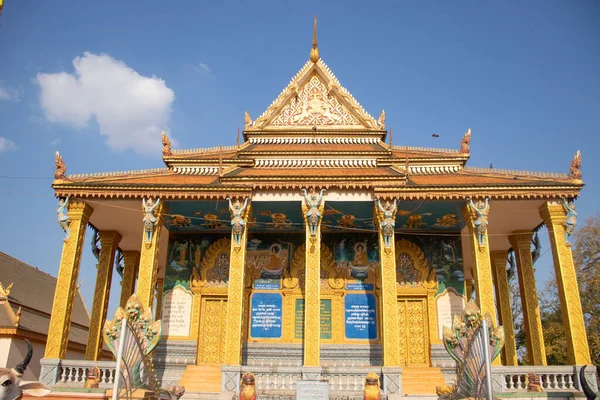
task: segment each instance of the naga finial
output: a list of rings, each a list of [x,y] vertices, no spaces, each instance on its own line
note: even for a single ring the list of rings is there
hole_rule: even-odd
[[[466,133],[465,133],[461,142],[461,147],[460,152],[466,154],[470,153],[470,148],[471,132],[471,128],[469,128]]]
[[[248,111],[245,111],[245,116],[244,114],[245,122],[245,130],[250,129],[252,126],[253,122]]]
[[[11,289],[13,285],[13,283],[11,283],[6,287],[5,288],[2,284],[2,282],[0,282],[0,298],[8,298]]]
[[[171,143],[169,137],[164,133],[166,132],[162,131],[162,142],[163,148],[162,153],[163,151],[163,156],[171,156],[172,154],[171,147]]]
[[[385,129],[385,123],[386,117],[385,110],[382,110],[380,115],[378,119],[378,124],[380,129]]]
[[[320,57],[317,40],[317,18],[315,13],[314,20],[313,37],[312,48],[310,52],[310,57],[309,57],[311,62],[316,63],[319,61]]]
[[[55,167],[56,167],[54,175],[55,179],[61,179],[65,178],[66,166],[62,158],[62,156],[60,156],[59,151],[56,151],[55,158]]]
[[[582,175],[581,170],[581,153],[579,149],[571,162],[570,167],[570,177],[574,179],[581,179]]]

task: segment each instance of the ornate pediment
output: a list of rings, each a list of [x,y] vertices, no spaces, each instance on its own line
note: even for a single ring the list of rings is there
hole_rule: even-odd
[[[315,63],[311,62],[307,63],[275,101],[251,126],[246,126],[246,131],[291,129],[296,130],[311,130],[313,127],[338,130],[384,130],[373,117],[368,114],[345,88],[344,89],[321,59]]]

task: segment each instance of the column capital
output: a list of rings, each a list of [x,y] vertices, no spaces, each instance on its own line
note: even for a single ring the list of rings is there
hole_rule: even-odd
[[[527,230],[517,230],[509,234],[508,237],[509,242],[515,251],[517,248],[521,249],[523,248],[530,249],[533,237],[533,231]]]
[[[73,200],[69,202],[68,208],[69,212],[69,216],[73,219],[82,219],[87,223],[93,212],[93,208],[87,203],[81,200]]]
[[[497,268],[502,268],[506,269],[506,267],[508,256],[508,250],[496,250],[494,251],[490,251],[490,256],[492,264],[492,267]]]
[[[107,231],[99,231],[101,246],[104,247],[106,243],[113,243],[116,245],[121,242],[122,236],[118,231],[113,230],[109,230]]]
[[[564,222],[566,218],[566,212],[562,204],[558,201],[552,201],[544,202],[539,208],[539,214],[546,224],[560,224]]]
[[[474,200],[470,198],[463,204],[462,213],[470,232],[476,235],[479,247],[484,247],[489,246],[489,241],[487,231],[489,223],[488,218],[490,210],[489,197],[484,199],[478,199]]]

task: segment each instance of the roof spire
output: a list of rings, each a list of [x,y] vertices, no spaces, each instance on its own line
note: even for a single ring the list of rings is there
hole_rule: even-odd
[[[312,48],[310,54],[310,59],[313,63],[317,63],[319,61],[320,57],[317,41],[317,20],[316,15],[315,13],[314,20],[313,37]]]

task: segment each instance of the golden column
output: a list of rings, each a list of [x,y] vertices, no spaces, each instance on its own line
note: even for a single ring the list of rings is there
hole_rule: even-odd
[[[510,243],[513,248],[515,256],[523,315],[523,319],[526,335],[526,345],[529,362],[533,365],[547,365],[545,348],[535,280],[531,250],[531,245],[533,236],[533,232],[529,231],[516,231],[508,237]]]
[[[324,209],[323,195],[325,188],[319,194],[313,189],[309,195],[304,188],[302,190],[305,201],[302,202],[302,207],[305,223],[305,263],[305,313],[304,336],[304,367],[320,367],[320,264],[321,234],[320,229],[321,223],[321,219]]]
[[[563,320],[566,334],[569,363],[573,365],[582,365],[591,364],[591,361],[588,344],[576,275],[570,246],[565,238],[567,217],[564,203],[554,202],[546,202],[540,208],[540,214],[548,228],[551,245]]]
[[[474,288],[477,304],[481,311],[482,315],[489,313],[493,321],[496,321],[496,309],[494,301],[494,290],[489,249],[489,241],[487,232],[489,208],[489,201],[486,197],[485,202],[480,200],[475,204],[470,198],[463,209],[464,217],[471,234],[470,236],[473,260],[473,268]],[[495,365],[501,365],[501,358],[496,358],[493,363]]]
[[[243,324],[244,294],[244,276],[246,260],[247,230],[247,224],[250,214],[249,198],[245,198],[243,206],[238,198],[233,203],[227,198],[231,215],[232,232],[230,254],[229,279],[226,322],[225,352],[224,359],[226,365],[241,365],[242,329]]]
[[[398,315],[396,279],[396,266],[395,249],[394,230],[397,207],[397,201],[395,198],[392,205],[389,200],[382,206],[381,199],[377,199],[375,206],[375,213],[377,222],[379,226],[379,244],[381,268],[381,283],[383,334],[383,367],[401,366],[398,330]]]
[[[90,327],[89,327],[85,359],[96,361],[100,359],[103,344],[102,331],[106,317],[109,299],[116,251],[119,243],[122,237],[117,231],[99,231],[101,247],[97,269],[97,274],[91,316]]]
[[[162,279],[157,279],[156,292],[157,290],[157,302],[155,314],[155,320],[160,320],[162,317],[162,308],[163,294],[164,282],[164,278],[160,278]]]
[[[127,301],[135,291],[136,274],[138,274],[140,255],[140,251],[123,251],[123,278],[121,286],[120,306],[124,309]]]
[[[154,291],[156,284],[160,243],[161,231],[167,209],[166,205],[158,199],[155,204],[150,198],[147,202],[143,199],[144,221],[144,230],[141,249],[138,276],[138,280],[137,295],[143,305],[152,309],[154,300]]]
[[[506,267],[508,251],[491,251],[490,253],[494,276],[494,282],[499,318],[499,324],[504,327],[505,340],[505,344],[502,350],[502,355],[505,366],[517,366],[518,362],[516,348],[516,343],[514,333],[514,324],[511,305],[511,300]]]
[[[69,203],[69,217],[68,222],[69,236],[64,240],[62,253],[49,327],[44,358],[64,359],[66,355],[72,315],[72,310],[80,264],[83,243],[87,224],[93,211],[91,207],[82,201],[74,201]]]

